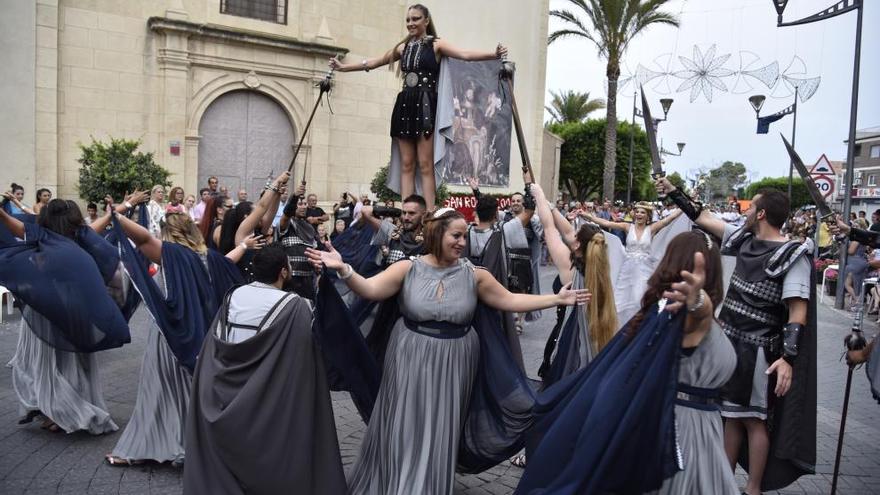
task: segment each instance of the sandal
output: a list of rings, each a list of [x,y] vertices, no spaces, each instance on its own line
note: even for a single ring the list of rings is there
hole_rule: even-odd
[[[54,433],[61,431],[61,428],[53,421],[47,417],[43,416],[45,419],[41,425],[41,428],[49,431]]]
[[[107,454],[105,457],[105,461],[110,465],[114,467],[127,467],[142,464],[145,462],[142,460],[135,460],[125,459],[114,456],[111,454]]]
[[[516,467],[522,468],[526,468],[526,454],[518,454],[510,459],[510,464]]]

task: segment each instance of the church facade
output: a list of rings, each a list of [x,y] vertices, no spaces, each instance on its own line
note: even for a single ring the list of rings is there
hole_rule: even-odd
[[[398,0],[4,0],[0,34],[5,49],[0,55],[4,73],[0,95],[7,117],[0,125],[0,145],[6,155],[0,178],[3,187],[14,181],[25,186],[28,204],[36,188],[49,187],[59,197],[77,198],[79,143],[123,137],[142,140],[141,150],[153,152],[158,163],[172,172],[171,181],[193,194],[214,174],[231,192],[242,187],[255,194],[268,176],[287,168],[318,95],[316,84],[326,75],[328,58],[340,55],[348,62],[382,55],[405,36],[404,20],[407,4]],[[344,192],[367,193],[373,174],[388,162],[390,154],[389,119],[400,81],[395,71],[382,70],[337,74],[330,104],[319,108],[296,165],[295,178],[305,174],[310,190],[326,201]],[[509,46],[511,59],[517,62],[516,96],[529,151],[538,178],[549,183],[558,175],[558,142],[543,133],[548,0],[487,0],[479,2],[448,0],[430,6],[439,34],[459,46],[491,51],[499,41]],[[521,189],[519,153],[514,143],[511,153],[511,190]],[[556,191],[555,184],[546,183],[547,192]]]

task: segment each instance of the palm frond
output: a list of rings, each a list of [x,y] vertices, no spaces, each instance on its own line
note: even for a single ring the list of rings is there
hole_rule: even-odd
[[[574,30],[562,29],[563,30],[558,30],[552,33],[548,36],[548,45],[559,39],[572,36],[584,38],[594,43],[596,42],[589,34],[579,31]]]

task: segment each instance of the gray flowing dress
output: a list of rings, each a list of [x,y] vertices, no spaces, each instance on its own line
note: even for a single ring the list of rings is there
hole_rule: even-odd
[[[192,375],[178,363],[157,324],[151,318],[138,387],[136,402],[132,415],[111,454],[116,457],[129,460],[149,460],[182,464],[185,456],[184,445],[185,433],[184,428],[192,381]],[[166,294],[161,268],[155,277],[158,285]]]
[[[463,337],[447,338],[426,335],[409,329],[402,318],[396,322],[389,340],[379,394],[361,448],[361,454],[349,476],[348,485],[351,494],[390,495],[445,495],[453,492],[459,440],[480,353],[478,335],[471,329]],[[458,325],[470,325],[478,301],[474,266],[462,258],[457,265],[445,268],[434,268],[418,257],[412,264],[399,295],[402,316],[416,322],[447,322]]]
[[[740,493],[724,449],[723,426],[720,412],[716,410],[704,410],[676,404],[675,413],[678,446],[682,457],[684,469],[671,478],[666,480],[658,493],[671,495],[690,494],[697,495],[704,494],[735,495]],[[731,377],[735,369],[737,360],[734,348],[718,324],[713,322],[710,330],[690,357],[683,354],[680,360],[679,383],[702,388],[719,388]]]
[[[97,354],[93,353],[77,353],[58,350],[50,346],[36,336],[26,322],[26,318],[22,318],[16,352],[9,364],[12,368],[13,386],[20,402],[21,415],[38,410],[67,433],[83,430],[95,435],[116,431],[118,427],[111,418],[104,400]],[[30,312],[31,308],[25,308],[24,312]]]

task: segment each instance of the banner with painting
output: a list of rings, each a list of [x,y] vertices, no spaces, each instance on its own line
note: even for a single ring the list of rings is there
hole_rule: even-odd
[[[509,102],[502,93],[498,77],[501,61],[468,62],[448,58],[445,68],[449,70],[453,100],[453,140],[451,153],[447,153],[443,170],[443,182],[455,185],[467,185],[468,177],[478,177],[481,186],[496,187],[509,187],[512,115]]]

